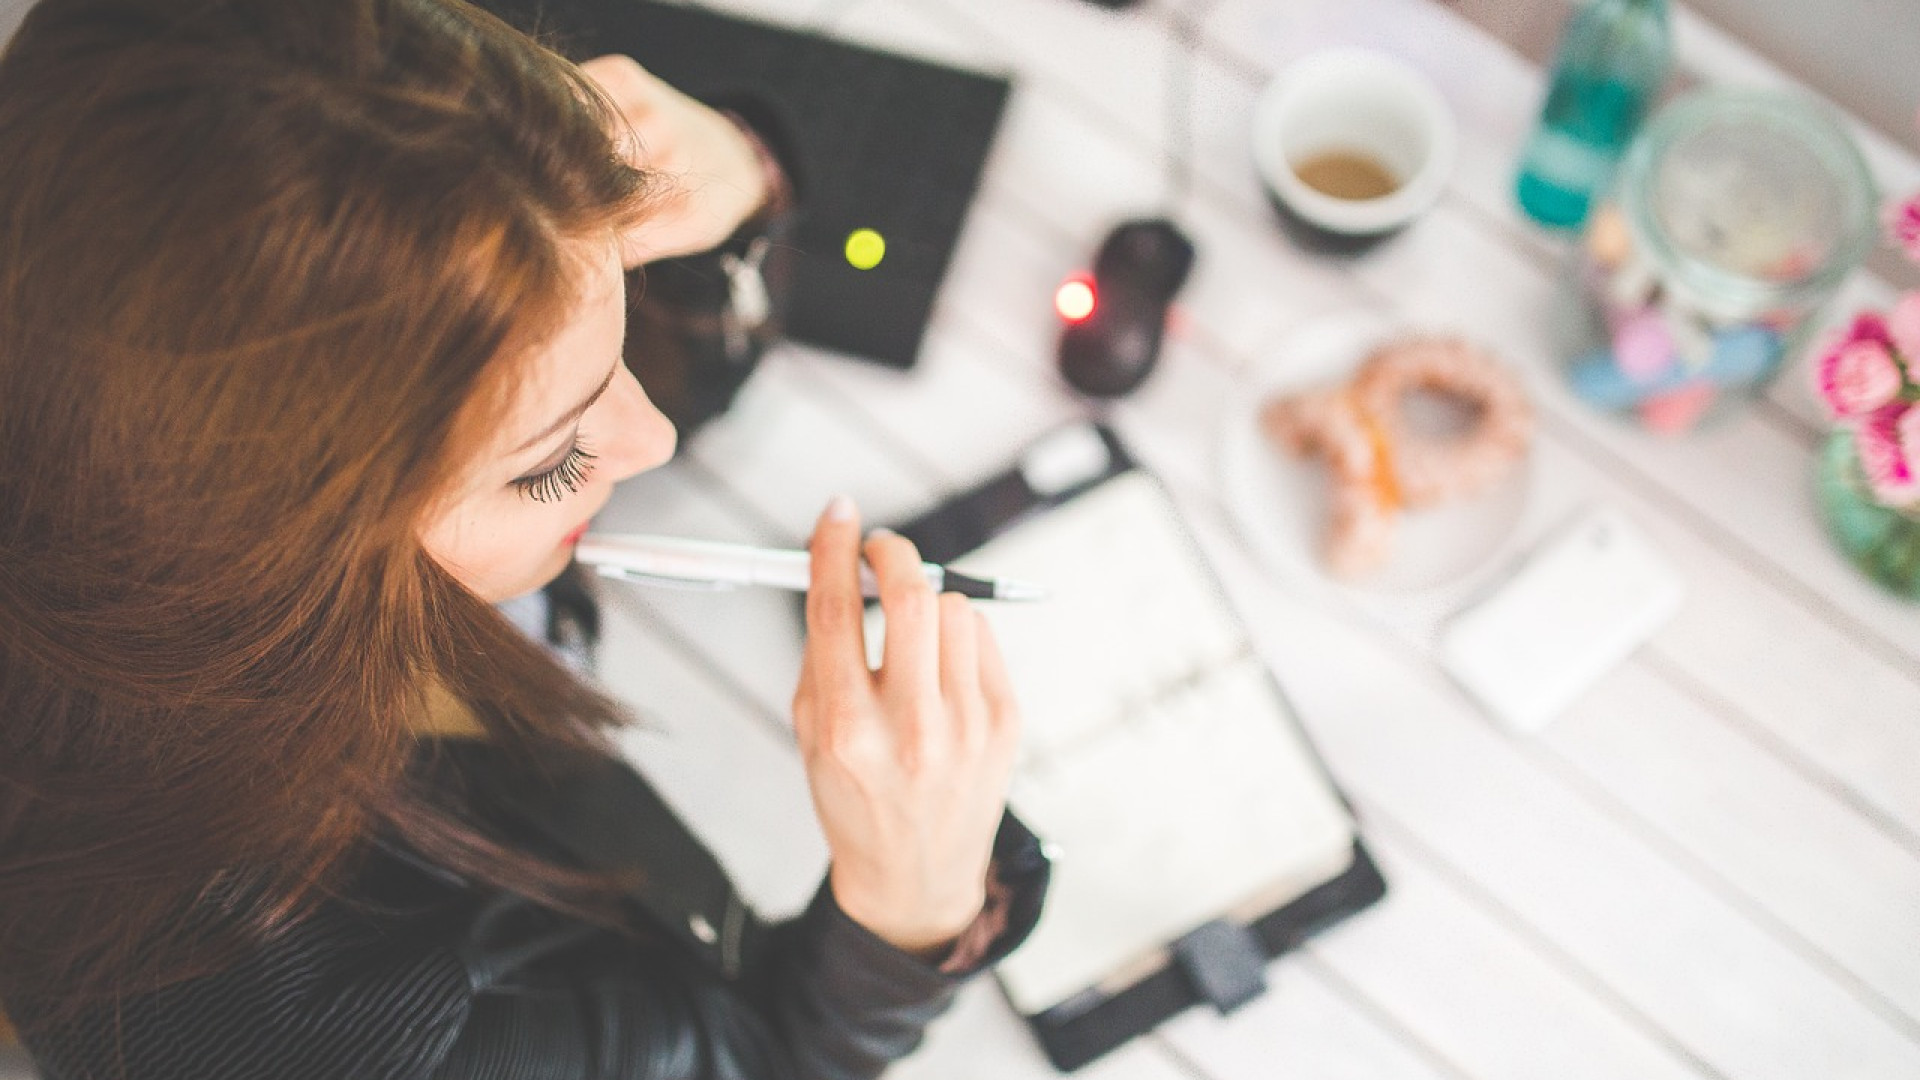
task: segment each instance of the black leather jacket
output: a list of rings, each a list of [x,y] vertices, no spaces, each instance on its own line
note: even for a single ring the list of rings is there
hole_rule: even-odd
[[[592,868],[640,868],[646,879],[629,896],[630,934],[608,929],[460,878],[393,844],[372,852],[350,889],[233,969],[122,1004],[59,1030],[35,1029],[31,1003],[11,1003],[46,1080],[360,1080],[588,1080],[870,1078],[918,1045],[925,1025],[946,1008],[958,983],[1018,945],[1037,919],[1049,867],[1031,833],[1009,815],[996,842],[985,950],[938,967],[894,949],[845,916],[824,885],[803,915],[782,924],[764,925],[749,912],[718,865],[645,782],[622,763],[607,761],[544,790],[502,780],[499,754],[482,743],[445,743],[435,765],[530,848]]]

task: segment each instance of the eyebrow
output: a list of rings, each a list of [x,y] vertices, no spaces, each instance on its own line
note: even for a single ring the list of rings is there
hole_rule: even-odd
[[[597,401],[608,388],[621,363],[617,360],[600,384],[589,396],[562,415],[540,432],[527,440],[511,453],[518,455],[545,440],[579,417]]]

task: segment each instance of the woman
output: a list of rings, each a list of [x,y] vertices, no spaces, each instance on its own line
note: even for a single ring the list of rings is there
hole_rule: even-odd
[[[1027,835],[1001,816],[1018,719],[990,633],[962,601],[927,590],[910,543],[879,533],[863,543],[852,504],[835,499],[819,522],[795,729],[833,861],[808,912],[778,927],[754,923],[706,854],[605,744],[619,711],[490,606],[552,580],[615,481],[665,461],[675,435],[621,363],[624,267],[720,242],[767,198],[751,139],[619,58],[574,68],[460,0],[42,0],[0,60],[0,535],[0,997],[47,1077],[869,1077],[911,1048],[960,980],[1008,950],[1032,923],[1046,870]],[[867,670],[856,571],[862,554],[882,580],[886,666]]]

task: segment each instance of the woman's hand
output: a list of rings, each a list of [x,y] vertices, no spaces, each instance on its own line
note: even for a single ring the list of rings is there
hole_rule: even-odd
[[[865,542],[865,556],[878,579],[886,619],[884,664],[877,672],[868,670],[858,570],[861,554],[859,521],[851,503],[841,497],[821,517],[811,542],[812,580],[807,600],[808,637],[793,714],[815,804],[832,856],[829,885],[846,914],[898,948],[927,956],[953,940],[981,911],[991,848],[1007,795],[1020,719],[1001,657],[986,621],[958,594],[935,595],[921,572],[914,544],[895,534],[879,532]]]
[[[646,262],[712,249],[732,234],[769,196],[765,173],[755,148],[731,120],[659,80],[629,57],[611,54],[586,61],[579,68],[607,94],[629,129],[615,133],[616,143],[634,166],[664,177],[669,185],[656,210],[642,225],[622,238],[622,262],[629,269]]]

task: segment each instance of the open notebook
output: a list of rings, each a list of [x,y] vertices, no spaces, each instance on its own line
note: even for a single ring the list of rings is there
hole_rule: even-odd
[[[1072,1068],[1205,995],[1204,981],[1178,969],[1172,944],[1217,919],[1249,930],[1262,962],[1319,925],[1379,897],[1380,881],[1358,843],[1356,826],[1159,481],[1131,464],[1110,432],[1082,424],[1044,439],[1013,469],[902,529],[931,557],[972,573],[1015,577],[1048,587],[1051,598],[1034,604],[981,604],[994,627],[1021,700],[1026,725],[1011,798],[1015,812],[1055,848],[1053,885],[1035,934],[997,969],[1010,1000],[1033,1023],[1057,1064]]]

